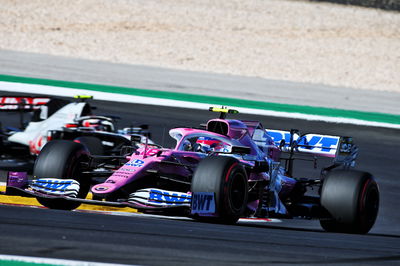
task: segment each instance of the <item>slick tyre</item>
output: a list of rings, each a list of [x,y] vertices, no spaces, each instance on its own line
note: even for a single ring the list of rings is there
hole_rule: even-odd
[[[102,142],[99,138],[91,136],[82,136],[77,138],[73,141],[75,142],[83,144],[89,151],[91,155],[104,155],[104,148],[102,144]]]
[[[207,218],[195,215],[196,220],[230,224],[235,224],[245,210],[248,198],[248,182],[246,173],[243,167],[236,158],[224,156],[210,156],[202,160],[199,164],[192,179],[191,190],[194,195],[197,192],[212,192],[215,196],[215,206],[217,217]]]
[[[89,153],[86,147],[79,143],[65,140],[55,140],[48,143],[44,146],[35,163],[33,173],[36,178],[51,178],[74,179],[80,183],[80,189],[76,198],[85,198],[89,192],[90,181],[85,179],[82,174],[82,162],[88,161],[88,155]],[[78,208],[81,203],[62,199],[56,199],[37,197],[37,200],[44,206],[52,209],[71,210]]]
[[[379,189],[377,184],[372,175],[366,172],[343,170],[331,172],[324,180],[321,192],[321,205],[327,210],[331,217],[327,219],[321,219],[320,224],[326,231],[347,233],[362,234],[368,233],[374,224],[377,217],[379,206]]]

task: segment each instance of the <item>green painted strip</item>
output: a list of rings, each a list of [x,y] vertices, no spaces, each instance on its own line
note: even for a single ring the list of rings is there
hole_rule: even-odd
[[[34,84],[68,88],[81,89],[104,92],[139,96],[175,100],[203,103],[218,105],[241,107],[246,108],[266,110],[293,113],[299,113],[311,115],[317,115],[331,117],[338,117],[385,123],[394,124],[400,124],[400,115],[389,114],[372,112],[368,112],[320,107],[284,104],[228,98],[222,97],[209,96],[170,92],[133,88],[74,82],[54,80],[23,77],[4,75],[0,75],[0,81]]]

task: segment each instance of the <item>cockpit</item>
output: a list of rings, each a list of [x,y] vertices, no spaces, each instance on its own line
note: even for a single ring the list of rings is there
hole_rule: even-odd
[[[217,152],[228,153],[231,151],[231,147],[232,145],[221,140],[210,136],[197,136],[195,137],[190,137],[186,138],[182,144],[182,146],[183,150],[188,151],[200,152],[205,153],[212,153]]]

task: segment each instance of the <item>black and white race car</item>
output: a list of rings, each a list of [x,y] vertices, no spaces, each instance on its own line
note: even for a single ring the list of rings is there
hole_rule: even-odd
[[[115,122],[118,117],[110,116],[99,116],[92,113],[93,108],[87,101],[92,96],[75,96],[76,101],[71,101],[58,98],[22,96],[0,96],[0,112],[18,112],[19,116],[20,124],[19,128],[6,127],[5,129],[1,128],[0,135],[0,170],[31,171],[33,166],[34,160],[46,143],[55,139],[61,139],[74,141],[84,144],[92,154],[101,155],[112,155],[120,152],[122,146],[130,145],[130,139],[132,135],[140,137],[143,143],[151,136],[146,125],[121,129],[116,129]],[[29,113],[29,121],[26,122],[27,113]]]

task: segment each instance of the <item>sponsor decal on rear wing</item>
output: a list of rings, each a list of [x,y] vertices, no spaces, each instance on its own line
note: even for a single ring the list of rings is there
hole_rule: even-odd
[[[33,110],[41,108],[40,107],[40,106],[45,105],[49,100],[50,102],[50,98],[46,97],[40,97],[22,96],[24,97],[18,96],[0,96],[0,111],[10,111],[8,112],[18,111],[29,112]]]
[[[339,159],[338,157],[346,156],[351,153],[353,145],[351,137],[344,137],[327,135],[317,134],[308,134],[300,135],[297,130],[287,131],[266,129],[266,131],[272,138],[275,144],[280,147],[282,151],[292,151],[313,154],[326,157],[330,157]]]

